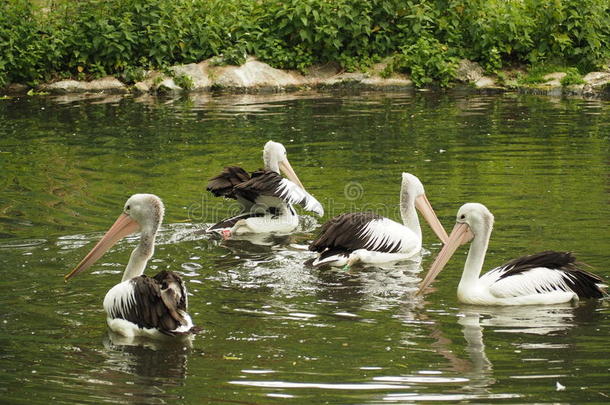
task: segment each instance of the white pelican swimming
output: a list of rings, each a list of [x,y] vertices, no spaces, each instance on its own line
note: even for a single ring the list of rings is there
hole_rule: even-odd
[[[162,271],[153,277],[143,275],[147,262],[153,255],[156,235],[164,216],[164,206],[160,198],[151,194],[134,194],[126,202],[122,213],[102,238],[77,266],[64,277],[66,281],[93,265],[106,251],[122,238],[139,230],[141,232],[139,244],[132,252],[121,282],[110,289],[104,299],[103,306],[106,312],[108,326],[114,332],[127,337],[143,336],[155,338],[164,336],[185,335],[196,330],[187,311],[188,298],[184,283],[176,273],[169,271]]]
[[[460,245],[472,241],[457,292],[458,300],[464,303],[480,305],[515,305],[558,304],[588,298],[602,298],[605,293],[601,278],[580,268],[573,255],[568,252],[547,251],[518,258],[493,269],[479,278],[483,264],[493,226],[494,218],[490,211],[483,205],[478,203],[466,203],[459,209],[455,225],[448,241],[438,255],[421,284],[418,294],[422,292],[437,276]]]
[[[307,263],[316,267],[323,266],[351,266],[357,262],[370,263],[383,263],[415,258],[419,258],[422,247],[422,234],[416,208],[420,211],[440,240],[444,243],[448,238],[447,233],[439,221],[426,196],[421,181],[415,176],[408,173],[402,173],[402,179],[400,201],[400,208],[403,225],[385,217],[369,212],[359,212],[342,214],[333,218],[323,225],[319,237],[310,244],[309,250],[319,252],[318,257]]]
[[[241,214],[224,220],[210,227],[207,231],[221,234],[225,238],[235,235],[253,233],[290,233],[297,228],[299,221],[298,215],[291,204],[300,204],[305,210],[314,212],[321,217],[324,213],[322,205],[306,191],[287,159],[285,147],[280,143],[269,141],[265,144],[263,155],[265,168],[254,172],[250,176],[243,168],[235,166],[225,167],[219,175],[209,180],[207,190],[218,196],[236,199],[244,207]],[[281,169],[287,178],[284,178],[279,174]]]

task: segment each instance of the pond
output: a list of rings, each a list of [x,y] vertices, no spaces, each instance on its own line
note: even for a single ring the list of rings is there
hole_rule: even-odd
[[[427,224],[423,225],[425,255],[421,265],[406,262],[384,267],[360,266],[351,270],[312,270],[302,263],[312,255],[305,249],[324,220],[346,211],[373,210],[399,221],[398,203],[401,172],[411,172],[421,179],[431,202],[447,231],[452,228],[458,208],[465,202],[483,202],[497,218],[486,261],[487,269],[524,254],[550,249],[572,251],[607,281],[610,277],[610,102],[517,95],[476,95],[454,91],[402,93],[310,93],[226,96],[193,96],[184,99],[44,97],[0,100],[0,272],[1,278],[0,365],[0,396],[5,403],[92,403],[384,404],[442,402],[527,402],[548,403],[605,402],[610,401],[610,310],[606,302],[515,308],[476,307],[459,304],[455,294],[467,249],[461,248],[424,298],[415,297],[416,287],[441,246]],[[62,277],[79,262],[119,214],[127,197],[136,192],[157,193],[165,202],[166,216],[147,275],[166,268],[180,272],[190,292],[190,314],[203,331],[190,342],[126,344],[108,333],[101,302],[107,290],[118,282],[137,238],[123,240],[88,271],[65,284]],[[236,211],[236,205],[206,193],[206,180],[231,163],[253,171],[262,165],[261,149],[269,138],[285,144],[292,165],[306,187],[326,207],[323,219],[303,213],[300,232],[275,239],[220,241],[200,232],[208,225]]]

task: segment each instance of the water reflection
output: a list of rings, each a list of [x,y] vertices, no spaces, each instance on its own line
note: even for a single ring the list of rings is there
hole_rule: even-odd
[[[466,344],[466,349],[469,359],[469,363],[464,375],[470,381],[464,388],[478,394],[489,393],[489,389],[495,382],[492,375],[493,367],[486,354],[483,338],[483,329],[480,324],[480,314],[473,312],[467,312],[459,315],[458,322],[462,327],[462,331]]]
[[[192,337],[183,339],[174,339],[166,341],[155,341],[138,338],[126,338],[109,331],[103,341],[104,349],[102,353],[105,357],[97,378],[114,382],[108,386],[104,395],[109,400],[130,403],[172,403],[180,398],[171,391],[175,387],[183,386],[188,372],[188,357],[192,350]],[[96,378],[93,371],[92,378]]]
[[[489,377],[493,369],[492,365],[485,352],[484,335],[483,331],[487,328],[487,335],[493,335],[509,333],[521,335],[522,339],[511,339],[519,349],[540,348],[570,349],[570,344],[562,344],[558,346],[555,336],[562,336],[579,326],[580,322],[589,322],[596,316],[598,304],[593,301],[575,307],[568,305],[544,306],[494,307],[463,307],[457,315],[458,319],[458,324],[462,325],[462,332],[467,344],[466,348],[471,365],[469,373],[478,381],[494,381]],[[528,335],[548,337],[548,339],[531,338],[527,339]],[[478,384],[478,386],[485,386],[490,384]],[[521,353],[518,349],[516,353]]]
[[[396,263],[371,266],[356,266],[347,271],[337,268],[316,270],[318,277],[323,287],[319,293],[319,299],[348,303],[364,311],[381,311],[396,306],[404,306],[403,303],[413,301],[413,296],[417,289],[417,285],[420,280],[419,275],[423,270],[420,261],[404,261]]]
[[[422,312],[422,304],[415,302],[405,304],[401,310],[401,317],[406,325],[419,324],[419,330],[408,329],[403,332],[401,343],[405,345],[414,345],[414,340],[421,339],[420,333],[424,331],[426,338],[433,340],[428,346],[445,360],[411,375],[376,377],[375,381],[412,381],[424,374],[432,374],[449,381],[451,374],[460,375],[461,390],[465,391],[459,394],[431,393],[421,386],[414,392],[389,394],[383,398],[384,402],[423,401],[446,401],[515,398],[524,397],[520,392],[496,394],[493,387],[498,381],[485,341],[490,339],[494,344],[494,354],[500,361],[506,361],[505,355],[508,351],[513,359],[527,367],[521,374],[511,375],[511,379],[521,380],[542,379],[558,379],[567,375],[572,366],[557,363],[555,352],[574,349],[572,340],[563,339],[564,335],[585,333],[579,329],[598,322],[602,315],[598,309],[604,304],[597,301],[589,301],[576,306],[567,305],[545,306],[491,307],[461,306],[455,314],[444,310]],[[444,321],[448,317],[456,317],[465,344],[458,338],[451,338],[451,325]],[[520,336],[506,338],[506,333]],[[535,362],[544,367],[531,367]]]
[[[490,307],[464,307],[458,315],[460,325],[471,325],[475,323],[481,327],[490,327],[496,333],[524,333],[538,335],[550,335],[565,332],[574,327],[580,322],[588,320],[595,316],[598,303],[591,301],[573,307],[571,304],[547,306]]]

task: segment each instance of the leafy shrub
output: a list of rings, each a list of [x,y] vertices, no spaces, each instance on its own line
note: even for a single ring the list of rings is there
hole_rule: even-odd
[[[585,83],[582,76],[578,70],[577,68],[568,68],[566,71],[566,76],[563,77],[560,81],[561,85],[564,86],[576,85]]]
[[[55,36],[53,33],[49,33],[44,18],[37,21],[34,9],[28,0],[15,0],[8,2],[0,2],[0,87],[9,82],[17,82],[34,84],[44,78],[46,74],[58,66],[56,62],[60,55],[58,45],[61,41],[60,35]]]
[[[393,57],[392,63],[386,69],[386,74],[396,71],[402,71],[410,74],[415,85],[419,87],[438,81],[442,87],[448,86],[450,81],[455,78],[456,71],[458,63],[458,58],[451,56],[448,47],[434,38],[420,37],[415,44],[405,46],[401,48],[399,53]]]
[[[123,71],[120,76],[125,83],[132,84],[136,82],[140,81],[144,79],[146,75],[146,71],[142,67],[136,66],[130,66],[125,67]]]
[[[489,0],[477,0],[468,2],[465,23],[470,38],[472,55],[481,62],[485,70],[494,72],[502,67],[504,61],[513,61],[521,59],[533,45],[531,36],[534,22],[529,14],[525,10],[523,1]]]
[[[585,70],[590,70],[602,65],[610,60],[610,2],[602,0],[524,0],[528,14],[532,16],[537,25],[532,35],[535,45],[528,54],[528,59],[533,62],[559,57],[567,62],[576,64]]]
[[[365,55],[370,51],[371,17],[372,2],[361,0],[269,0],[264,3],[265,10],[259,18],[260,30],[256,36],[262,46],[256,45],[252,50],[263,59],[273,64],[277,58],[280,67],[305,69],[308,63],[318,62],[339,61],[344,54],[358,57]]]
[[[610,59],[610,2],[606,0],[109,0],[51,1],[43,12],[32,5],[32,0],[0,1],[0,85],[13,81],[32,84],[55,77],[74,77],[87,78],[109,74],[118,75],[128,82],[139,80],[144,70],[165,68],[174,64],[184,64],[222,55],[222,63],[242,64],[247,54],[254,55],[275,67],[305,70],[315,63],[338,62],[345,70],[364,69],[383,58],[394,56],[386,73],[396,70],[409,72],[418,86],[438,80],[445,86],[453,76],[457,58],[465,57],[480,62],[486,70],[493,72],[509,64],[547,64],[552,60],[578,67],[582,73],[607,64]]]
[[[194,83],[191,77],[187,75],[177,75],[173,78],[175,83],[175,84],[185,90],[190,90],[194,87]]]
[[[67,38],[65,63],[70,71],[81,68],[92,74],[103,74],[123,71],[135,61],[143,62],[150,67],[161,67],[176,63],[188,63],[202,60],[216,54],[223,45],[220,32],[225,28],[209,24],[208,9],[213,8],[215,3],[200,0],[188,1],[142,0],[89,0],[72,6],[66,22]]]

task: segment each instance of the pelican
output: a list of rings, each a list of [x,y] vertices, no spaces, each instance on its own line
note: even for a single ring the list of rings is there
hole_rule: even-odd
[[[418,294],[422,292],[436,277],[459,246],[472,241],[457,292],[458,300],[464,303],[479,305],[539,305],[564,303],[589,298],[602,298],[606,293],[601,278],[580,268],[573,255],[568,252],[545,251],[515,259],[493,269],[479,278],[483,264],[493,226],[494,216],[484,205],[477,203],[466,203],[458,210],[456,222],[448,241],[438,255],[421,284]]]
[[[233,166],[225,167],[219,175],[210,179],[206,189],[217,196],[235,199],[244,207],[241,214],[224,220],[208,228],[208,232],[221,234],[225,239],[233,235],[256,233],[290,233],[297,228],[299,221],[298,216],[292,205],[297,204],[301,205],[305,210],[313,212],[320,216],[324,214],[323,206],[311,195],[304,188],[289,162],[286,155],[286,149],[281,143],[269,141],[264,145],[263,156],[265,168],[254,172],[250,176],[242,167]],[[287,178],[283,178],[280,174],[281,169]]]
[[[319,237],[309,246],[309,250],[318,252],[318,257],[307,263],[315,267],[326,266],[349,267],[358,262],[369,263],[383,263],[415,258],[420,256],[422,245],[422,234],[416,208],[420,211],[440,240],[444,243],[449,237],[437,217],[425,194],[423,185],[417,177],[408,173],[402,173],[402,179],[400,201],[400,208],[403,225],[385,217],[369,212],[346,213],[335,217],[323,225]]]
[[[151,194],[134,194],[126,202],[122,213],[98,243],[72,271],[64,277],[66,281],[92,266],[111,247],[122,238],[139,230],[141,232],[139,244],[132,252],[121,282],[110,289],[104,299],[103,306],[107,315],[108,326],[115,333],[128,337],[136,337],[140,336],[158,338],[165,336],[185,335],[197,331],[187,311],[188,300],[186,288],[183,281],[176,273],[169,271],[162,271],[153,277],[149,277],[143,274],[146,264],[153,254],[156,235],[164,216],[164,206],[160,198]]]

